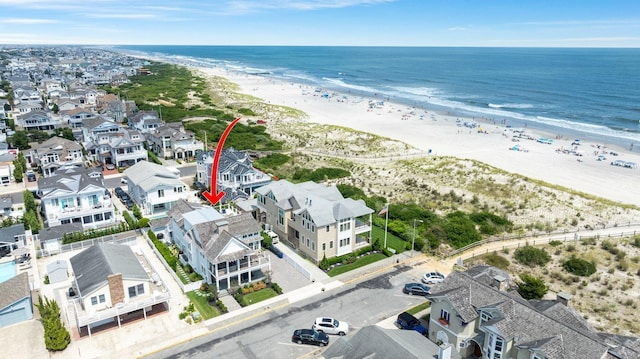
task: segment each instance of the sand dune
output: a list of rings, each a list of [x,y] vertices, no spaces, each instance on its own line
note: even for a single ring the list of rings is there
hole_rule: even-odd
[[[196,68],[199,72],[212,76],[221,76],[240,86],[239,92],[262,99],[265,103],[290,107],[304,111],[309,117],[303,121],[344,126],[401,141],[431,154],[473,159],[481,161],[501,169],[611,200],[640,206],[640,180],[638,168],[628,168],[610,165],[612,161],[619,160],[640,163],[640,156],[622,148],[614,148],[601,144],[583,142],[579,145],[572,145],[574,138],[564,138],[557,134],[537,133],[529,129],[510,129],[498,123],[484,122],[470,118],[462,118],[390,102],[377,98],[368,98],[349,94],[331,93],[305,85],[275,80],[260,76],[235,73],[219,68]],[[515,130],[521,130],[532,139],[514,138]],[[535,140],[542,137],[553,139],[552,144],[539,143]],[[576,149],[582,156],[562,152]],[[476,124],[475,128],[465,127],[465,123]],[[605,160],[598,160],[598,155],[604,155]],[[510,149],[516,145],[521,149],[517,150]],[[613,157],[611,150],[619,155]]]

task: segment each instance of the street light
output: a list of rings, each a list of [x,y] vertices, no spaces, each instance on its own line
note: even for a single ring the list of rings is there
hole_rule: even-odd
[[[423,220],[415,219],[413,221],[413,233],[412,246],[411,257],[415,256],[414,255],[414,250],[416,231],[416,222],[424,223]]]

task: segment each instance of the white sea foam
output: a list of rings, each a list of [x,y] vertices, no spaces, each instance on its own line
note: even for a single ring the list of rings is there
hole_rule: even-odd
[[[523,109],[532,108],[535,107],[531,104],[519,104],[515,103],[497,104],[490,103],[489,102],[488,107],[495,108],[504,108]]]

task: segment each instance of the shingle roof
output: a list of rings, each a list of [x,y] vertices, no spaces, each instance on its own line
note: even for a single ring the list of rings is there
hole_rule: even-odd
[[[180,180],[178,175],[160,165],[146,161],[141,161],[125,170],[124,173],[128,178],[131,183],[140,186],[145,193],[159,186],[175,187],[184,185]]]
[[[150,280],[142,266],[129,246],[104,243],[99,243],[70,258],[70,262],[72,267],[77,284],[79,293],[84,297],[107,284],[107,280],[109,275],[121,273],[123,279],[138,280]]]
[[[590,359],[600,359],[606,354],[608,347],[589,326],[577,319],[578,314],[569,314],[572,309],[568,307],[562,308],[541,302],[530,303],[509,291],[502,291],[495,287],[485,283],[482,279],[491,278],[492,274],[484,275],[482,267],[466,272],[453,271],[445,281],[434,287],[430,298],[446,298],[464,322],[471,322],[478,317],[477,309],[487,307],[495,307],[502,315],[482,324],[483,327],[498,333],[507,341],[514,340],[516,347],[535,348],[541,350],[547,359],[573,358]],[[485,271],[493,268],[484,268]]]
[[[28,276],[27,272],[23,272],[4,282],[0,283],[0,310],[21,300],[25,298],[30,296],[30,290]]]

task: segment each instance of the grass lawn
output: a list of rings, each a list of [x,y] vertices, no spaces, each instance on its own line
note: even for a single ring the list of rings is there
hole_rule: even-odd
[[[430,307],[430,302],[426,300],[425,301],[425,302],[407,310],[407,312],[413,315],[414,315]]]
[[[248,306],[249,305],[254,304],[276,296],[278,295],[273,289],[269,288],[265,288],[258,291],[243,295]]]
[[[387,231],[387,247],[393,248],[397,254],[401,253],[405,251],[405,241],[391,233]],[[372,226],[372,238],[380,239],[381,246],[385,245],[384,244],[384,239],[385,233],[384,229],[376,226]]]
[[[384,254],[380,253],[376,253],[374,254],[368,255],[360,258],[353,263],[336,267],[330,270],[327,274],[331,277],[341,274],[372,263],[387,258]]]
[[[187,297],[191,300],[197,310],[203,318],[205,320],[218,316],[220,313],[217,307],[210,306],[206,297],[201,296],[197,295],[194,291],[186,292]]]

